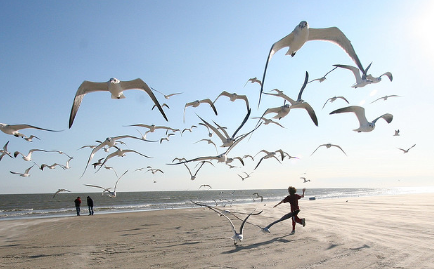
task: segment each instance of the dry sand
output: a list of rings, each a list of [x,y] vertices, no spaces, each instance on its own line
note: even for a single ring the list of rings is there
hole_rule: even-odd
[[[434,268],[434,194],[408,194],[410,195],[333,199],[310,201],[306,199],[300,200],[300,217],[306,217],[306,228],[298,224],[295,235],[289,235],[292,221],[288,220],[272,227],[270,234],[264,234],[257,226],[246,224],[243,242],[236,247],[230,238],[233,234],[228,221],[211,210],[204,208],[99,215],[61,218],[14,220],[0,221],[0,267],[5,268]],[[284,204],[272,209],[273,204],[254,203],[229,207],[231,211],[249,212],[254,209],[265,211],[260,215],[250,217],[249,222],[263,226],[280,217],[288,211],[289,205]],[[239,227],[240,221],[234,220],[235,225]]]

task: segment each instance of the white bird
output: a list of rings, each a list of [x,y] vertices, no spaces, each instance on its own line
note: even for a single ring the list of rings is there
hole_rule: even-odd
[[[98,172],[101,168],[107,161],[113,157],[122,157],[126,156],[126,153],[133,152],[131,153],[135,153],[147,158],[152,158],[148,156],[138,152],[134,150],[128,149],[121,149],[116,146],[113,146],[118,150],[108,155],[104,160],[101,167],[96,171]]]
[[[239,160],[244,167],[244,162],[242,158],[241,157],[237,157],[229,158],[229,157],[227,158],[225,163],[229,165],[231,163],[235,160]]]
[[[393,77],[391,72],[385,72],[385,73],[378,77],[374,77],[370,74],[369,74],[365,77],[368,77],[366,78],[372,81],[372,83],[377,83],[381,81],[382,80],[381,77],[385,75],[388,77],[391,82],[393,81]]]
[[[113,192],[112,190],[111,192],[111,188],[105,188],[97,185],[85,184],[84,185],[86,186],[98,188],[103,189],[102,195],[106,194],[111,198],[115,198],[116,196],[116,191],[117,185],[119,181],[128,171],[127,169],[120,177],[119,176],[114,186]]]
[[[30,137],[23,137],[23,139],[29,142],[32,142],[33,140],[33,138],[35,138],[39,140],[41,139],[33,135],[28,136]]]
[[[159,91],[153,88],[150,88],[153,90],[163,95],[165,99],[168,99],[173,96],[176,95],[182,94],[182,92],[174,93],[166,95]]]
[[[3,147],[3,149],[0,149],[0,162],[4,156],[7,155],[12,158],[12,156],[10,152],[9,152],[7,148],[9,141],[8,142],[7,141]]]
[[[249,178],[253,172],[249,173],[245,172],[242,172],[246,175],[244,176],[243,176],[239,174],[238,175],[242,180],[243,181],[247,178]]]
[[[242,136],[235,137],[238,132],[243,126],[247,121],[250,115],[251,109],[249,108],[248,112],[240,125],[233,134],[232,136],[229,136],[224,127],[219,126],[218,124],[214,122],[218,128],[215,127],[207,122],[199,116],[198,116],[206,126],[210,129],[220,138],[222,142],[222,146],[220,147],[229,147],[233,144],[234,144],[237,139]],[[221,132],[218,130],[219,128]]]
[[[390,123],[393,119],[393,115],[388,113],[382,115],[378,117],[371,122],[368,122],[368,121],[365,115],[365,110],[363,107],[357,106],[349,106],[342,108],[338,109],[331,112],[330,115],[332,114],[343,113],[352,112],[356,115],[359,122],[359,128],[353,130],[353,131],[362,132],[370,132],[374,130],[375,128],[376,121],[381,118],[382,118],[388,123]]]
[[[320,147],[325,146],[327,149],[332,147],[336,147],[340,149],[345,155],[347,155],[343,149],[338,145],[333,144],[329,143],[325,144],[323,144],[318,146],[311,155],[312,156]]]
[[[359,68],[361,70],[365,70],[362,65],[350,41],[339,28],[335,27],[325,28],[309,28],[307,21],[301,21],[290,34],[286,36],[272,45],[266,62],[262,82],[260,94],[262,95],[268,63],[274,54],[282,48],[289,47],[286,55],[290,55],[293,57],[296,53],[307,41],[318,40],[331,42],[339,46],[349,55]],[[258,105],[260,104],[261,96],[260,96]]]
[[[94,168],[95,170],[97,166],[101,166],[102,164],[102,160],[103,162],[104,158],[99,158],[101,159],[97,159],[99,160],[91,165],[94,167]]]
[[[397,148],[402,151],[403,151],[404,154],[410,152],[408,151],[417,145],[415,143],[414,145],[407,149],[406,150],[401,148]]]
[[[256,192],[251,195],[255,195],[255,198],[260,198],[262,203],[263,201],[263,196],[259,195],[260,194]]]
[[[200,141],[205,141],[209,144],[215,145],[214,146],[216,150],[217,153],[218,151],[216,144],[210,139],[202,139],[194,143],[202,142]]]
[[[181,132],[181,137],[182,135],[185,131],[193,132],[192,131],[193,128],[197,128],[197,126],[195,125],[193,125],[189,128],[184,128]]]
[[[220,96],[225,96],[229,98],[231,102],[234,102],[236,100],[244,100],[246,104],[247,110],[249,110],[249,104],[248,99],[246,95],[239,95],[235,93],[230,93],[226,91],[223,91],[215,100],[213,103],[214,103],[218,100]]]
[[[199,171],[206,162],[207,161],[202,161],[200,166],[199,167],[194,173],[194,174],[192,173],[190,169],[186,164],[185,162],[184,165],[187,169],[188,170],[191,177],[190,179],[193,180],[195,180]]]
[[[312,120],[317,127],[318,125],[318,121],[315,112],[311,106],[301,98],[304,90],[307,84],[308,79],[309,75],[306,70],[305,76],[305,80],[300,90],[296,101],[295,101],[286,95],[281,91],[274,89],[278,94],[270,93],[263,93],[266,94],[280,97],[289,102],[292,106],[287,106],[285,103],[282,107],[276,108],[267,109],[262,116],[263,118],[266,114],[273,113],[278,113],[274,118],[278,117],[280,119],[285,116],[289,113],[291,109],[301,108],[306,110]]]
[[[201,185],[200,185],[199,189],[203,187],[209,187],[207,188],[211,189],[213,188],[208,184],[203,184]]]
[[[90,155],[87,163],[82,175],[83,176],[89,164],[97,151],[98,151],[102,148],[107,147],[109,148],[114,147],[118,143],[124,143],[121,141],[116,141],[118,140],[126,138],[131,138],[140,140],[144,140],[142,138],[134,137],[136,136],[126,135],[121,135],[123,136],[109,137],[108,137],[102,142],[98,145],[94,148],[93,149]]]
[[[115,169],[112,167],[104,165],[100,165],[103,167],[107,170],[112,170],[115,174],[115,175],[118,179],[118,175]]]
[[[47,131],[54,132],[62,132],[60,131],[53,130],[41,128],[26,124],[21,124],[11,125],[3,123],[0,123],[0,129],[3,133],[16,136],[17,137],[22,137],[22,138],[26,137],[25,135],[20,133],[19,130],[25,129],[28,128],[32,128],[34,129]]]
[[[83,98],[87,93],[102,91],[111,92],[111,99],[121,99],[125,98],[123,91],[127,90],[136,89],[144,91],[148,94],[158,108],[160,112],[167,121],[168,120],[163,110],[154,94],[147,84],[143,80],[139,78],[129,81],[121,81],[115,78],[110,78],[109,82],[95,82],[85,81],[81,84],[76,93],[71,110],[69,121],[69,128],[71,128],[73,122]]]
[[[29,177],[30,175],[29,173],[32,168],[37,164],[35,162],[31,167],[27,168],[24,173],[22,173],[10,171],[10,173],[20,175],[22,177]]]
[[[54,194],[52,198],[54,198],[58,193],[63,192],[72,192],[66,189],[58,189]]]
[[[401,97],[397,95],[387,95],[382,97],[381,97],[371,102],[371,104],[379,100],[383,99],[385,102],[388,98],[393,97]]]
[[[191,102],[185,104],[184,111],[183,120],[185,123],[185,112],[186,108],[190,106],[194,107],[198,107],[200,104],[205,103],[209,104],[213,110],[216,116],[217,115],[218,115],[217,111],[212,101],[208,98],[209,99],[198,100]]]
[[[244,226],[248,218],[252,215],[258,215],[262,213],[264,211],[261,211],[257,213],[252,212],[248,214],[242,222],[238,233],[233,223],[230,218],[226,216],[223,212],[215,208],[208,205],[203,204],[191,201],[194,203],[194,204],[207,207],[215,212],[221,216],[223,216],[230,222],[234,235],[230,238],[234,240],[234,245],[238,245],[236,244],[239,243],[244,239],[243,232]]]
[[[175,157],[172,161],[172,164],[174,161],[183,162],[188,160],[185,158],[179,158]]]
[[[395,132],[393,136],[400,136],[400,130],[398,129],[399,130],[395,130]]]
[[[253,84],[254,83],[258,83],[261,87],[262,85],[262,84],[261,80],[257,79],[257,77],[253,77],[255,78],[250,78],[246,83],[244,86],[244,88],[247,84],[249,82]]]
[[[324,108],[326,104],[330,101],[330,103],[331,103],[337,100],[337,99],[341,99],[345,101],[348,105],[349,104],[348,100],[345,97],[341,96],[336,96],[332,97],[328,99],[327,100],[324,104],[322,108]]]
[[[333,68],[333,69],[327,72],[324,76],[320,78],[314,79],[308,82],[309,83],[316,81],[319,81],[321,83],[326,80],[326,76],[330,73],[336,69],[338,68],[336,67]]]
[[[311,182],[310,181],[310,179],[306,179],[305,177],[300,177],[300,179],[303,179],[303,183]]]
[[[262,150],[258,152],[255,156],[262,152],[266,153],[266,155],[261,158],[255,167],[254,170],[256,170],[256,169],[264,159],[275,158],[280,164],[281,162],[276,156],[277,151],[274,151],[270,152],[266,150]]]
[[[152,174],[156,174],[157,172],[164,173],[161,169],[159,169],[149,168],[146,172],[150,171]]]
[[[50,151],[39,149],[33,149],[29,150],[29,151],[27,155],[25,155],[22,153],[18,151],[15,151],[14,154],[15,159],[19,154],[22,155],[23,160],[27,161],[31,161],[32,159],[32,153],[35,152],[52,152],[54,151]]]
[[[70,158],[66,161],[66,165],[65,163],[64,169],[70,169],[71,168],[69,162],[70,164],[70,161],[74,158],[72,157],[68,157]]]
[[[40,170],[44,170],[45,166],[46,167],[50,169],[55,169],[56,166],[58,166],[64,169],[66,168],[62,165],[57,163],[55,163],[51,165],[43,164],[40,166]]]
[[[283,128],[285,128],[285,127],[281,125],[281,124],[277,122],[272,120],[273,119],[269,119],[262,117],[253,117],[250,119],[259,119],[263,121],[264,125],[268,125],[268,124],[272,123],[279,126]]]
[[[161,145],[162,141],[169,141],[170,136],[176,135],[174,133],[170,133],[166,135],[167,136],[160,139],[160,143]]]
[[[167,107],[169,109],[171,108],[165,103],[164,103],[160,106],[163,107]],[[152,110],[154,110],[155,107],[158,107],[154,104],[151,109]]]
[[[132,124],[127,126],[141,127],[148,128],[148,129],[145,133],[145,135],[150,132],[155,132],[155,131],[160,129],[173,131],[174,132],[180,129],[176,129],[166,126],[159,126],[152,124],[153,125],[143,124]],[[143,136],[142,137],[143,139]]]
[[[347,69],[353,72],[356,82],[355,84],[350,87],[355,88],[360,88],[372,83],[373,83],[373,81],[367,78],[365,74],[362,74],[361,76],[359,68],[353,66],[347,65],[342,65],[336,64],[338,65],[334,65],[334,66],[342,68]],[[370,64],[365,71],[365,73],[366,73],[370,66]]]

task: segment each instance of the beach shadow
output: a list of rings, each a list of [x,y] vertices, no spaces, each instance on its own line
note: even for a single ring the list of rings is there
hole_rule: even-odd
[[[294,240],[289,240],[284,238],[292,236],[288,234],[283,236],[274,238],[266,241],[253,244],[249,245],[235,245],[235,249],[234,249],[227,251],[221,253],[224,254],[230,254],[235,253],[239,251],[251,249],[275,243],[275,242],[286,243],[292,242]]]
[[[364,248],[370,248],[370,246],[365,244],[363,246],[356,248],[350,248],[350,250],[358,251]]]
[[[340,245],[336,244],[330,244],[330,246],[326,249],[328,250],[332,249]]]

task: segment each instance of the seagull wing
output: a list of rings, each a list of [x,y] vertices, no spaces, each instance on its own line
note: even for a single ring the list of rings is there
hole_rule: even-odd
[[[202,121],[205,125],[206,126],[214,132],[222,141],[223,142],[225,142],[229,137],[226,132],[226,135],[228,136],[224,137],[221,132],[218,131],[218,129],[211,125],[199,116],[198,116]],[[225,132],[223,128],[222,131],[224,131]]]
[[[389,113],[385,113],[387,114],[384,114],[374,120],[373,121],[374,125],[378,119],[382,118],[388,123],[390,123],[393,119],[393,115]]]
[[[127,169],[120,177],[119,176],[116,182],[114,187],[114,191],[112,192],[116,192],[117,185],[119,181],[128,171]]]
[[[133,89],[140,89],[146,92],[150,97],[159,110],[161,114],[162,114],[166,121],[168,121],[168,120],[162,108],[154,94],[150,88],[142,79],[138,78],[137,79],[129,81],[121,81],[120,84],[122,88],[126,90]]]
[[[75,117],[83,98],[87,93],[98,91],[108,91],[108,86],[107,82],[96,82],[84,81],[80,86],[77,91],[74,99],[70,114],[69,123],[69,128],[71,128]]]
[[[347,155],[343,149],[338,145],[331,145],[338,148],[346,155]]]
[[[318,121],[315,112],[311,106],[306,102],[302,102],[294,105],[290,107],[291,109],[300,108],[304,108],[308,113],[315,125],[318,126]]]
[[[201,103],[208,103],[210,105],[213,110],[216,116],[217,115],[218,115],[217,111],[213,103],[210,99],[204,99],[199,102]]]
[[[243,229],[246,222],[248,218],[252,215],[258,215],[262,213],[263,211],[261,210],[260,212],[256,213],[249,213],[243,221],[240,227],[240,232],[238,233],[243,234]],[[261,203],[263,199],[263,198],[264,197],[260,196],[261,198]]]
[[[231,96],[231,94],[226,91],[224,91],[220,93],[218,97],[217,97],[213,103],[215,103],[220,96],[225,96],[230,98]]]
[[[308,41],[316,40],[320,40],[327,41],[334,43],[342,48],[352,59],[356,64],[359,69],[363,72],[366,72],[362,65],[350,41],[340,29],[336,27],[331,27],[329,28],[319,28],[321,29],[313,28],[309,28],[309,34]]]
[[[368,123],[368,119],[367,121],[365,114],[365,110],[363,107],[357,106],[350,106],[342,108],[332,111],[330,114],[344,113],[349,112],[354,112],[357,117],[360,124],[360,126],[369,124]],[[377,117],[376,121],[378,119]]]
[[[309,76],[308,72],[306,70],[305,79],[305,80],[302,86],[298,95],[297,102],[298,100],[298,102],[302,100],[302,98],[301,100],[302,94],[307,84]]]
[[[353,66],[346,65],[342,65],[338,64],[336,65],[334,65],[334,66],[342,68],[347,69],[353,72],[354,75],[356,80],[356,83],[360,83],[362,81],[362,77],[361,77],[359,69]]]
[[[242,123],[241,124],[237,129],[232,136],[232,138],[234,138],[238,132],[243,126],[247,121],[250,115],[251,111],[251,109],[249,108],[247,113]]]
[[[393,81],[393,77],[391,72],[387,72],[383,74],[379,77],[386,75],[389,79],[391,81]]]

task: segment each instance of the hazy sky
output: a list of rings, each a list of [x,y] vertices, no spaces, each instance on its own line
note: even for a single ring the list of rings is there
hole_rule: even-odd
[[[129,171],[119,182],[117,191],[196,190],[204,183],[217,189],[285,188],[289,185],[311,188],[322,187],[367,187],[434,186],[433,127],[432,122],[434,93],[430,77],[434,71],[434,38],[432,34],[434,3],[430,1],[366,1],[354,3],[347,1],[273,1],[271,6],[270,1],[2,1],[0,20],[2,26],[0,58],[3,103],[0,110],[0,122],[11,124],[29,124],[44,128],[64,131],[56,133],[27,129],[21,132],[41,138],[32,143],[0,132],[0,146],[9,141],[8,150],[26,153],[31,149],[60,150],[74,157],[70,163],[71,169],[31,169],[29,178],[12,175],[10,171],[23,172],[34,163],[6,156],[0,162],[0,193],[29,193],[52,192],[64,187],[74,192],[93,192],[98,190],[83,185],[93,184],[109,187],[114,185],[116,177],[113,171],[103,169],[97,173],[91,166],[82,177],[91,149],[78,149],[110,136],[129,135],[140,136],[147,128],[125,127],[137,123],[163,125],[183,129],[200,123],[196,113],[210,123],[215,122],[226,127],[231,135],[245,117],[246,109],[243,101],[230,102],[225,96],[216,101],[217,117],[207,105],[186,109],[183,123],[184,106],[187,102],[208,98],[214,100],[223,91],[247,95],[252,109],[251,117],[260,117],[267,108],[282,106],[284,99],[263,95],[260,107],[257,106],[260,88],[258,84],[244,84],[251,77],[262,78],[266,59],[271,45],[289,33],[304,19],[313,28],[339,27],[351,41],[364,67],[372,63],[369,73],[376,77],[388,71],[393,72],[393,83],[384,76],[382,82],[357,89],[351,88],[356,80],[349,70],[338,69],[329,74],[326,81],[309,83],[302,96],[315,110],[320,126],[315,126],[304,110],[295,109],[279,121],[286,129],[273,125],[261,126],[252,136],[243,140],[230,152],[229,157],[255,155],[262,149],[270,151],[281,149],[300,159],[285,160],[281,163],[274,159],[267,159],[243,182],[238,174],[251,173],[264,153],[257,154],[254,161],[246,158],[244,168],[235,160],[236,168],[214,162],[215,168],[206,163],[193,182],[184,165],[168,166],[175,157],[191,158],[216,155],[215,147],[204,142],[194,143],[208,136],[208,131],[202,126],[182,135],[178,133],[167,141],[151,143],[124,138],[122,148],[135,150],[152,157],[148,159],[130,152],[124,158],[112,158],[106,163],[120,174]],[[286,49],[278,51],[270,61],[264,91],[268,92],[277,87],[295,100],[308,70],[310,79],[321,77],[337,64],[355,65],[346,53],[333,43],[311,40],[293,57],[285,55]],[[82,81],[106,82],[112,77],[124,80],[141,78],[150,86],[166,94],[183,92],[167,100],[159,93],[155,93],[161,104],[166,103],[167,123],[157,110],[151,110],[153,103],[146,93],[136,90],[124,91],[126,99],[112,100],[108,92],[91,93],[85,96],[72,127],[68,130],[68,119],[75,94]],[[379,119],[373,132],[357,134],[358,121],[353,113],[329,115],[331,111],[348,105],[340,99],[322,108],[327,99],[334,96],[345,96],[351,104],[364,106],[369,121],[385,113],[394,114],[391,124]],[[68,157],[55,153],[35,152],[32,160],[38,164],[66,163]],[[317,146],[327,143],[338,144],[346,151],[347,157],[338,149],[321,147],[311,156]],[[248,133],[255,125],[257,120],[249,120],[238,134]],[[164,130],[148,134],[147,139],[158,140],[166,135]],[[162,169],[165,174],[134,170],[148,166]],[[383,96],[394,94],[401,97],[370,103]],[[107,157],[108,153],[99,150],[92,161]],[[406,155],[397,148],[409,148],[415,145]],[[303,184],[300,177],[307,177],[311,182]],[[222,143],[214,135],[212,139],[218,146]],[[401,136],[392,136],[398,128]],[[196,163],[188,163],[193,171]]]

